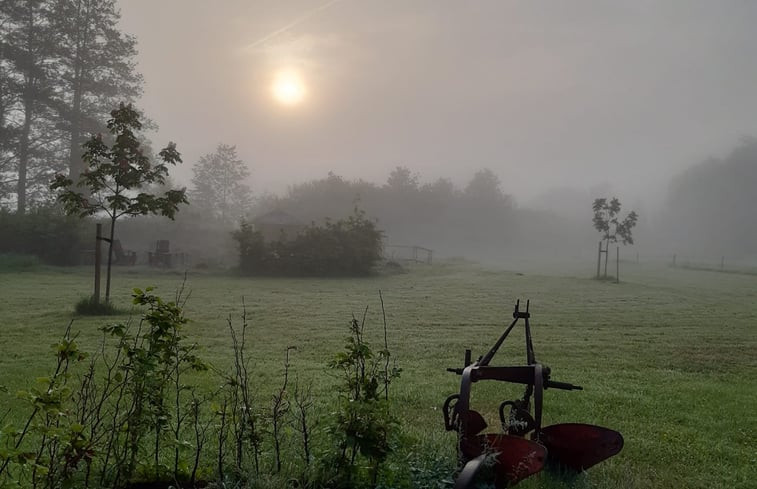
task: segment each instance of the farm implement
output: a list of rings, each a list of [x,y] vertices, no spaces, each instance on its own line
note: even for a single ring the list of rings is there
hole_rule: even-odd
[[[462,468],[455,482],[455,489],[473,488],[480,481],[485,480],[499,489],[511,486],[543,469],[547,464],[573,471],[583,471],[620,452],[623,445],[623,435],[613,430],[595,425],[576,423],[563,423],[542,427],[543,396],[546,389],[583,390],[580,386],[551,380],[550,368],[538,362],[535,357],[529,321],[529,301],[524,312],[520,310],[518,300],[514,309],[512,322],[489,351],[475,362],[471,362],[471,350],[465,350],[464,367],[446,369],[461,376],[460,392],[446,398],[443,411],[446,430],[458,432],[458,451]],[[483,380],[493,380],[525,385],[523,398],[502,401],[498,409],[502,430],[498,433],[484,433],[487,424],[482,414],[470,408],[472,385]],[[520,320],[524,320],[525,332],[526,364],[513,366],[490,366],[492,359],[508,336]]]

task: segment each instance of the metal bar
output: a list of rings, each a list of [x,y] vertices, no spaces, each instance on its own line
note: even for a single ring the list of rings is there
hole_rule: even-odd
[[[525,324],[526,349],[527,363],[529,365],[536,363],[529,320],[530,316],[529,309],[530,304],[530,300],[528,300],[526,305]]]
[[[492,358],[515,325],[520,317],[516,316],[510,325],[500,337],[493,347],[487,353],[478,363],[480,366],[484,366],[488,365]],[[516,310],[517,312],[517,305]]]
[[[542,419],[543,393],[543,376],[542,365],[535,363],[534,368],[534,413],[535,426],[534,433],[537,440],[540,434]]]
[[[480,380],[496,380],[521,384],[534,384],[535,367],[533,364],[528,366],[508,366],[486,367],[474,367],[471,373],[471,379],[474,383]]]
[[[470,403],[471,383],[472,385],[471,373],[475,366],[468,366],[463,371],[461,382],[460,394],[454,409],[460,414],[460,427],[461,435],[464,437],[468,430],[468,424],[469,418],[467,414],[469,410]]]

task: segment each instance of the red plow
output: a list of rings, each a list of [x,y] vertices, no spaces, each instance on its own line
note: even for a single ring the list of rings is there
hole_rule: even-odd
[[[446,369],[461,376],[460,392],[447,398],[443,410],[446,430],[458,432],[459,438],[458,450],[462,468],[455,482],[455,489],[474,488],[479,481],[493,482],[496,488],[509,487],[530,476],[539,472],[548,464],[580,472],[620,452],[623,446],[623,436],[616,431],[595,425],[576,423],[563,423],[542,427],[543,392],[548,389],[583,390],[580,386],[551,380],[550,368],[538,362],[535,357],[529,321],[530,315],[528,301],[525,311],[519,311],[519,300],[515,306],[512,322],[489,351],[475,362],[471,362],[471,351],[466,349],[464,367]],[[471,390],[473,384],[483,380],[494,380],[525,385],[523,398],[503,401],[498,408],[502,427],[501,433],[483,433],[487,426],[482,414],[470,408]],[[512,330],[522,318],[525,328],[526,364],[513,366],[491,366],[490,362]]]

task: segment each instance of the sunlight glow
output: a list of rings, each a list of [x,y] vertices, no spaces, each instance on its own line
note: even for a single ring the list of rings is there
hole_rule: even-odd
[[[271,88],[272,94],[275,100],[281,104],[287,106],[293,106],[302,102],[306,94],[305,84],[301,76],[296,72],[292,70],[282,70],[275,75]]]

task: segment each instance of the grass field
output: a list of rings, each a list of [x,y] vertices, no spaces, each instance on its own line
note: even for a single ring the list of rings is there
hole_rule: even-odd
[[[456,436],[443,430],[441,402],[459,389],[459,378],[444,369],[462,364],[464,348],[472,348],[475,358],[491,346],[508,323],[515,299],[531,299],[532,325],[537,359],[552,367],[553,379],[583,385],[584,392],[547,391],[545,395],[545,424],[571,421],[593,423],[616,429],[625,436],[625,447],[618,456],[567,482],[543,473],[524,482],[518,487],[681,488],[757,488],[757,276],[659,267],[649,264],[625,265],[623,284],[590,280],[591,263],[584,273],[531,273],[526,265],[515,271],[487,269],[464,262],[449,261],[432,266],[414,266],[408,273],[360,279],[275,279],[192,273],[186,279],[191,296],[184,311],[191,320],[186,333],[202,345],[201,355],[219,368],[229,367],[230,343],[227,324],[229,314],[238,325],[244,299],[252,328],[251,342],[260,399],[269,399],[280,376],[286,346],[298,347],[291,364],[299,379],[312,383],[322,403],[331,403],[334,379],[325,365],[342,347],[351,315],[361,316],[368,305],[367,337],[379,348],[383,340],[378,290],[383,292],[389,328],[389,344],[403,371],[393,390],[411,452],[408,457],[451,460]],[[53,361],[48,349],[71,320],[74,302],[90,293],[91,270],[36,268],[0,273],[0,380],[12,393],[48,371]],[[114,272],[115,303],[127,306],[132,287],[156,286],[158,293],[170,298],[182,281],[182,274],[118,268]],[[474,388],[474,401],[492,426],[497,426],[495,410],[501,400],[520,396],[521,388],[483,384]],[[100,337],[96,327],[121,318],[74,318],[83,348],[94,348]],[[514,334],[492,364],[523,364],[522,334]],[[12,405],[12,394],[4,397]]]

